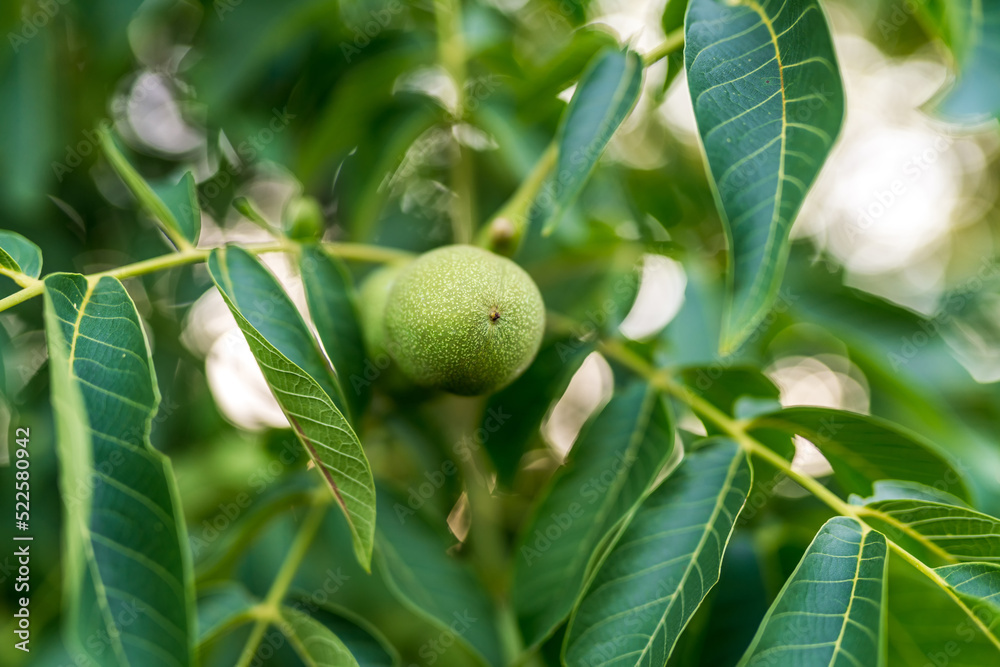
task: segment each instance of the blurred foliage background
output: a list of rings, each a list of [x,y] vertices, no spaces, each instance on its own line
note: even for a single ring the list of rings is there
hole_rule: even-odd
[[[682,16],[684,2],[629,3],[624,0],[487,0],[466,3],[463,29],[469,54],[464,123],[451,125],[455,91],[439,68],[431,0],[214,0],[50,0],[2,3],[0,17],[0,226],[20,232],[43,248],[46,271],[94,272],[163,253],[162,238],[97,151],[96,131],[114,126],[143,175],[157,181],[194,168],[205,216],[202,244],[254,239],[262,233],[232,208],[233,197],[248,195],[276,222],[295,193],[306,192],[321,202],[327,239],[378,243],[420,251],[450,241],[450,166],[461,151],[472,163],[474,218],[483,223],[514,190],[552,138],[573,82],[600,47],[629,39],[640,52],[657,44]],[[950,78],[947,55],[901,1],[826,1],[849,98],[844,135],[795,226],[796,243],[777,309],[735,359],[717,357],[725,239],[705,174],[680,60],[674,57],[648,70],[640,105],[615,140],[579,203],[551,238],[532,233],[518,259],[537,279],[549,308],[606,328],[618,327],[666,363],[710,365],[721,373],[746,364],[765,368],[782,390],[782,402],[836,406],[889,417],[949,447],[967,464],[986,512],[1000,513],[1000,454],[995,441],[1000,415],[1000,266],[996,262],[1000,141],[995,119],[969,129],[947,125],[924,111]],[[208,562],[241,533],[233,525],[267,519],[267,507],[292,507],[239,550],[238,575],[254,593],[265,593],[294,527],[305,459],[277,417],[249,356],[219,342],[228,330],[201,265],[127,281],[149,331],[163,401],[152,439],[175,463],[197,562]],[[33,438],[33,651],[27,664],[72,665],[60,641],[59,504],[40,301],[0,314],[0,431],[29,425]],[[671,663],[726,665],[738,658],[764,611],[826,515],[810,502],[793,504],[780,484],[735,536],[719,585],[692,625]],[[295,585],[305,591],[327,590],[332,599],[369,619],[411,660],[421,663],[429,628],[353,565],[339,516],[332,512]],[[412,405],[383,399],[363,437],[374,468],[404,489],[440,467],[458,425],[440,416],[464,412],[457,404]],[[584,417],[608,396],[614,374],[596,355],[583,366],[536,444],[557,454],[567,449]],[[0,553],[0,663],[24,664],[26,656],[12,649],[12,557]],[[550,458],[539,457],[516,478],[507,512],[511,535]],[[645,255],[636,308],[603,305]],[[433,501],[445,516],[455,507],[462,490],[451,480]],[[11,489],[12,468],[0,468],[0,487]],[[12,493],[0,496],[0,514],[12,513]],[[461,654],[444,653],[438,664],[464,664]],[[823,475],[823,460],[798,460]],[[272,664],[296,664],[279,650]],[[15,287],[0,276],[0,297]],[[705,642],[722,632],[731,642]]]

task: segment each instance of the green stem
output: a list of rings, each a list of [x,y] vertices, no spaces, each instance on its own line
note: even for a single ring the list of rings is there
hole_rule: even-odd
[[[652,50],[643,56],[643,64],[647,67],[670,55],[683,47],[685,38],[683,25],[668,34],[663,42]]]
[[[100,132],[99,141],[106,157],[114,169],[139,202],[157,221],[162,230],[182,253],[193,249],[193,245],[180,233],[178,221],[174,215],[118,149],[110,132]]]
[[[512,254],[522,239],[530,219],[531,208],[548,177],[555,167],[558,159],[558,145],[553,141],[542,154],[530,172],[507,201],[497,212],[480,233],[477,243],[498,252]]]
[[[190,248],[105,271],[88,275],[97,278],[108,276],[121,279],[147,274],[175,267],[207,260],[213,248]],[[323,247],[333,255],[347,259],[379,263],[390,263],[404,260],[412,257],[412,253],[402,250],[364,244],[342,243],[323,243]],[[44,280],[36,280],[28,286],[0,300],[0,312],[40,295],[44,287]],[[287,242],[270,243],[246,246],[247,251],[257,255],[273,252],[282,252],[292,250],[295,246]]]
[[[466,62],[467,56],[463,33],[462,22],[461,0],[435,0],[435,18],[438,36],[439,60],[453,81],[456,93],[455,106],[453,114],[456,123],[463,119],[466,109],[465,83],[467,76]],[[454,242],[459,243],[468,243],[472,241],[474,222],[474,176],[467,149],[457,142],[451,166],[451,181],[455,194],[451,214]]]
[[[264,601],[257,608],[257,618],[236,667],[248,667],[251,663],[260,641],[270,624],[280,617],[280,605],[310,545],[318,530],[330,502],[329,496],[316,501],[303,521],[296,537],[288,552]]]
[[[484,583],[489,587],[495,598],[502,602],[507,587],[506,576],[507,569],[505,541],[500,531],[500,518],[497,511],[498,505],[489,489],[489,469],[481,449],[469,447],[469,457],[458,457],[465,481],[470,517],[470,533],[469,540],[477,556],[477,563]]]
[[[748,433],[746,421],[734,419],[688,388],[672,380],[664,370],[658,370],[616,341],[602,341],[597,348],[646,378],[655,386],[679,399],[700,415],[713,423],[738,443],[745,452],[771,464],[837,513],[857,520],[866,531],[874,528],[865,519],[873,516],[922,544],[947,562],[955,562],[954,558],[907,525],[888,515],[867,507],[850,505],[813,477],[794,470],[790,462]],[[906,550],[887,537],[888,544],[901,553]],[[909,559],[917,559],[906,552]]]

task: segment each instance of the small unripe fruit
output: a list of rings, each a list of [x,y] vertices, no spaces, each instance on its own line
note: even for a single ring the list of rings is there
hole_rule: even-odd
[[[422,255],[402,270],[391,289],[385,313],[387,344],[402,371],[415,383],[464,395],[475,395],[496,391],[516,379],[530,364],[539,348],[544,330],[545,310],[538,288],[528,274],[514,262],[474,246],[456,245],[442,247]]]
[[[373,271],[362,283],[359,290],[359,314],[364,342],[369,356],[374,359],[387,354],[385,327],[384,323],[386,306],[391,288],[404,265],[390,264]]]
[[[289,202],[285,211],[285,226],[291,239],[306,241],[316,239],[322,234],[324,223],[323,213],[319,202],[311,196],[305,195],[296,197]]]

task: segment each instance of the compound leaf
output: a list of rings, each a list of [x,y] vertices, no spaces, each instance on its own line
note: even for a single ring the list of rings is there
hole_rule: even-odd
[[[840,131],[844,110],[844,92],[827,22],[817,0],[746,0],[738,3],[721,0],[691,0],[687,14],[685,55],[689,87],[697,123],[729,241],[728,302],[721,347],[725,354],[736,349],[760,323],[777,295],[788,254],[790,227]]]
[[[514,560],[512,599],[526,643],[530,646],[542,640],[569,615],[583,585],[592,556],[612,530],[645,496],[674,449],[672,420],[661,394],[641,383],[637,382],[619,392],[585,429],[571,450],[565,464],[554,476],[524,529]]]
[[[734,442],[720,438],[703,441],[703,446],[688,455],[672,475],[642,503],[629,525],[599,567],[572,616],[564,645],[565,662],[569,667],[597,664],[611,654],[617,665],[665,665],[683,629],[719,578],[723,554],[751,487],[751,468],[746,456]]]
[[[235,246],[214,250],[209,259],[210,273],[243,333],[275,398],[348,520],[355,553],[361,566],[370,570],[375,528],[375,491],[371,469],[358,437],[332,397],[336,382],[297,310],[275,279],[252,255]]]
[[[878,531],[866,530],[856,519],[837,517],[830,520],[822,527],[768,612],[752,643],[740,663],[740,667],[791,667],[817,664],[846,667],[860,665],[884,667],[886,663],[886,620],[885,609],[888,554],[886,539]]]
[[[150,445],[149,434],[160,399],[145,333],[132,300],[119,281],[111,277],[92,278],[69,274],[56,274],[45,279],[45,316],[60,460],[60,488],[66,508],[65,525],[64,586],[70,635],[95,662],[134,666],[194,664],[195,617],[192,572],[186,530],[170,461]],[[107,638],[95,646],[94,637]]]
[[[565,212],[579,194],[613,135],[635,105],[641,91],[643,65],[641,57],[631,50],[607,49],[597,55],[582,77],[564,115],[557,137],[558,155],[555,176],[555,199],[551,213],[544,227],[544,233],[550,233]]]
[[[37,245],[18,233],[6,230],[0,230],[0,275],[6,275],[18,282],[18,276],[24,276],[35,279],[40,275],[42,264],[42,254]]]

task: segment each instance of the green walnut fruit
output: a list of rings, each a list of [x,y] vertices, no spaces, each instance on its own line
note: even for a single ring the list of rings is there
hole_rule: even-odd
[[[386,344],[401,370],[415,383],[463,395],[477,395],[498,390],[516,379],[532,361],[540,345],[545,325],[545,309],[539,290],[529,275],[514,262],[477,247],[454,244],[425,253],[405,267],[396,278],[390,292],[385,313]]]
[[[392,264],[379,268],[368,275],[362,283],[359,290],[359,314],[362,331],[362,335],[368,354],[374,361],[387,355],[385,328],[384,324],[386,307],[390,291],[398,275],[405,265]]]

